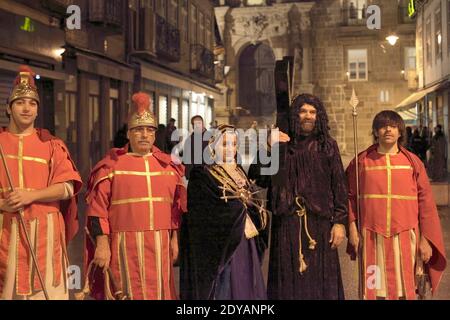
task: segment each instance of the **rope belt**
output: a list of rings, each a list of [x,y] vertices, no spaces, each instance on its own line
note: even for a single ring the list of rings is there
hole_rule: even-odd
[[[307,211],[305,207],[302,203],[303,202],[301,197],[297,196],[295,200],[296,203],[299,208],[296,212],[299,220],[299,271],[301,275],[307,269],[308,265],[306,264],[302,250],[302,233],[303,225],[307,238],[308,236],[309,243],[308,250],[315,250],[317,243],[311,236],[308,229],[307,218]],[[302,220],[303,217],[303,222]]]

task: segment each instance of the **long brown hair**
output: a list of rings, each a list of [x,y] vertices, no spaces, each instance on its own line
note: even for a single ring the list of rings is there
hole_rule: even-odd
[[[378,130],[384,127],[389,126],[397,126],[401,137],[398,140],[398,144],[404,146],[407,138],[406,129],[405,123],[401,116],[396,112],[391,110],[385,110],[378,113],[375,117],[372,124],[372,135],[375,143],[379,141],[375,134]]]

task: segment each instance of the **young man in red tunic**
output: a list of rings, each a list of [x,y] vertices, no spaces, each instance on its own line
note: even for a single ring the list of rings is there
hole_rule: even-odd
[[[38,114],[39,98],[30,67],[22,66],[17,77],[8,102],[7,113],[10,121],[8,128],[0,128],[0,141],[15,191],[11,192],[6,172],[2,161],[0,169],[0,299],[44,299],[43,289],[37,275],[25,237],[24,231],[19,223],[18,217],[19,211],[23,210],[23,217],[38,263],[38,267],[44,279],[44,284],[50,299],[68,299],[67,267],[69,266],[65,242],[73,238],[78,228],[75,196],[81,188],[81,179],[63,142],[50,134],[47,130],[34,128],[34,122]]]
[[[416,268],[423,265],[431,278],[432,292],[436,293],[442,274],[446,266],[446,261],[440,222],[429,181],[422,160],[402,146],[406,134],[405,125],[402,119],[396,112],[387,110],[381,112],[375,116],[372,127],[375,144],[358,155],[360,188],[359,192],[361,229],[357,231],[355,158],[347,169],[349,185],[349,252],[354,258],[357,253],[361,254],[360,261],[363,265],[363,299],[416,299],[416,285],[415,280]]]
[[[185,210],[186,192],[182,180],[184,173],[184,167],[173,162],[170,155],[164,153],[154,146],[157,124],[154,116],[150,111],[150,97],[145,93],[136,93],[132,98],[136,110],[130,115],[128,123],[128,137],[131,143],[122,149],[112,149],[108,155],[95,166],[90,177],[87,196],[88,208],[88,228],[96,243],[96,250],[88,250],[87,259],[105,270],[109,268],[118,287],[129,299],[176,299],[173,270],[172,266],[178,255],[177,229],[179,228],[181,213]],[[106,298],[102,285],[92,288],[94,298],[99,299]]]

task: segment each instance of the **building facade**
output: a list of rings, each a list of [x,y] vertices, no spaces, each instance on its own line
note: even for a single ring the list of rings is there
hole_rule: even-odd
[[[0,103],[0,125],[5,126],[9,123],[5,113],[7,99],[20,63],[30,65],[37,73],[36,81],[41,95],[41,104],[37,125],[48,129],[66,142],[77,164],[82,176],[86,178],[91,168],[112,146],[115,133],[126,123],[132,93],[139,90],[149,93],[159,122],[166,125],[170,118],[174,118],[178,128],[190,129],[190,117],[199,114],[204,117],[207,126],[213,121],[215,100],[219,100],[221,92],[215,86],[215,64],[214,47],[216,42],[215,31],[214,8],[212,1],[202,0],[31,0],[1,0],[0,5]],[[81,21],[80,29],[69,30],[66,23],[67,9],[71,4],[80,7]]]
[[[230,68],[221,85],[227,101],[216,108],[216,115],[244,127],[249,127],[251,119],[256,117],[261,126],[274,124],[276,107],[271,98],[275,95],[273,82],[265,71],[273,67],[275,61],[287,56],[294,56],[294,93],[308,92],[318,95],[324,102],[329,115],[332,134],[338,142],[341,152],[353,153],[353,141],[352,114],[349,101],[353,88],[358,96],[359,148],[366,148],[372,141],[370,129],[373,116],[380,110],[393,108],[416,88],[408,79],[415,78],[415,24],[407,15],[408,1],[372,0],[274,1],[236,1],[216,1],[216,17],[225,47],[224,64]],[[368,11],[370,5],[376,5],[380,10],[380,29],[370,29],[368,19],[372,14]],[[398,40],[392,47],[385,38],[392,34],[398,35]],[[253,104],[249,102],[249,96],[256,96]],[[262,94],[262,100],[255,99]]]
[[[416,37],[418,89],[406,99],[399,104],[398,110],[408,110],[417,114],[419,126],[432,129],[439,124],[441,125],[448,141],[450,132],[449,121],[450,89],[450,0],[432,0],[428,1],[415,1]],[[450,158],[447,166],[450,167]]]

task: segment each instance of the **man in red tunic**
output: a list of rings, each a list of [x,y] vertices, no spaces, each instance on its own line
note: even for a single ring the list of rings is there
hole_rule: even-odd
[[[72,239],[78,228],[75,196],[81,188],[81,179],[70,157],[67,149],[62,141],[50,135],[47,130],[34,128],[34,122],[37,116],[39,104],[39,96],[34,82],[32,69],[22,66],[16,80],[8,102],[7,113],[10,121],[8,128],[0,128],[0,141],[15,191],[11,192],[5,168],[0,164],[0,299],[44,299],[43,289],[37,275],[25,237],[24,231],[18,221],[19,211],[23,210],[23,216],[45,285],[50,299],[68,299],[68,282],[67,274],[68,260],[65,242]]]
[[[185,210],[186,192],[182,180],[184,173],[184,167],[173,162],[171,156],[164,153],[154,146],[157,124],[154,116],[150,111],[150,98],[146,93],[136,93],[132,98],[136,110],[130,115],[128,123],[128,136],[130,144],[121,149],[112,149],[108,155],[96,165],[91,174],[89,181],[87,198],[88,208],[88,228],[96,243],[95,251],[88,248],[87,259],[105,270],[109,268],[118,287],[129,299],[176,299],[173,270],[172,266],[178,255],[177,229],[179,228],[181,213]],[[93,286],[92,291],[94,297],[98,299],[106,298],[103,286]]]
[[[374,118],[372,129],[376,143],[358,155],[360,189],[359,191],[361,230],[357,230],[355,158],[347,169],[349,185],[349,253],[354,257],[360,247],[360,261],[363,265],[363,299],[416,299],[416,285],[415,280],[416,268],[423,265],[431,278],[432,292],[436,293],[442,274],[446,266],[446,261],[440,222],[429,181],[423,163],[417,156],[406,150],[402,145],[406,135],[405,125],[401,117],[395,111],[382,111]]]

